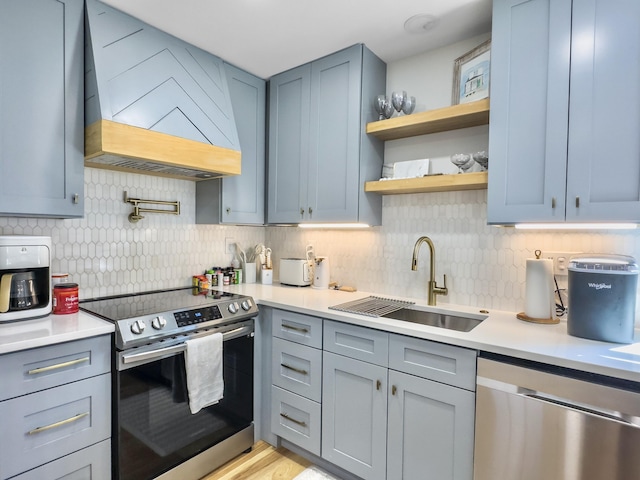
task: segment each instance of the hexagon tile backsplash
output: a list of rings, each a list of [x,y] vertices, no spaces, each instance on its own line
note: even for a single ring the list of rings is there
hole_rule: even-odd
[[[85,168],[85,216],[81,219],[36,219],[0,217],[0,234],[47,235],[52,236],[52,272],[68,272],[72,281],[79,283],[79,295],[81,299],[110,295],[170,288],[190,285],[192,275],[197,274],[214,265],[229,265],[232,256],[225,253],[225,238],[233,238],[241,245],[246,246],[264,242],[264,228],[206,225],[195,225],[195,182],[89,168]],[[148,213],[143,214],[145,218],[134,225],[127,218],[134,206],[124,202],[124,190],[130,197],[181,202],[180,216]]]
[[[429,250],[424,245],[419,254],[418,272],[411,271],[411,257],[415,241],[425,234],[433,240],[436,250],[436,278],[440,286],[446,273],[449,296],[437,298],[439,302],[522,312],[524,305],[526,259],[534,257],[534,250],[620,253],[640,258],[640,231],[594,231],[583,233],[524,232],[510,228],[491,227],[486,224],[486,191],[467,191],[385,196],[383,200],[383,225],[362,231],[309,230],[292,227],[266,227],[195,225],[195,186],[193,182],[87,168],[85,172],[85,218],[69,220],[0,217],[0,234],[50,235],[53,243],[52,271],[68,272],[72,280],[79,283],[81,299],[189,285],[190,276],[214,265],[229,265],[232,257],[224,251],[225,238],[232,238],[245,248],[262,241],[274,250],[274,278],[279,279],[278,260],[283,257],[304,257],[306,245],[312,244],[317,255],[329,256],[331,279],[341,284],[384,295],[406,296],[426,299],[429,261]],[[128,216],[133,207],[122,200],[124,190],[132,197],[181,202],[181,216],[145,213],[145,218],[136,224],[129,223]],[[560,278],[560,287],[567,283]]]

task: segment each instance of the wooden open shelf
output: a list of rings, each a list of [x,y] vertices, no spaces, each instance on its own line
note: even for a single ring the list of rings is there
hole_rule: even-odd
[[[383,140],[391,140],[458,129],[487,124],[489,123],[489,98],[477,101],[408,115],[404,115],[384,120],[368,123],[365,131]]]
[[[371,181],[365,183],[365,192],[374,192],[384,195],[418,193],[447,191],[456,190],[473,190],[486,189],[488,182],[488,173],[486,172],[475,172],[460,174],[438,175],[434,175],[416,178],[398,179],[379,181]]]

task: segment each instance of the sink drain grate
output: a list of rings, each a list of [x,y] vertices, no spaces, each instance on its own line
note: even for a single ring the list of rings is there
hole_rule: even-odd
[[[349,313],[360,314],[373,317],[379,317],[414,304],[415,302],[392,299],[374,296],[371,296],[329,307],[327,308],[331,309]]]

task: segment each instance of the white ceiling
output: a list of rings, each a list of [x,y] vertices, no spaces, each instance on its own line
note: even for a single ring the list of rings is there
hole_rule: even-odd
[[[265,79],[273,75],[357,43],[363,43],[387,63],[457,42],[490,31],[492,0],[135,0],[102,0],[112,6],[214,54],[235,65]],[[437,20],[431,29],[417,33],[405,32],[404,24],[410,17],[423,14],[433,15]]]

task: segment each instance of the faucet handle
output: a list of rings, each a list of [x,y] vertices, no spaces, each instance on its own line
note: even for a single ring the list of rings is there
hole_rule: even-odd
[[[437,284],[435,290],[436,294],[444,295],[448,295],[448,291],[446,279],[446,274],[442,277],[444,277],[444,283],[443,287],[438,287]]]

